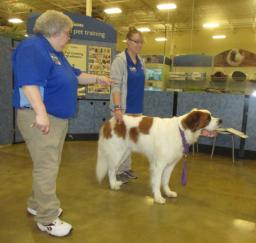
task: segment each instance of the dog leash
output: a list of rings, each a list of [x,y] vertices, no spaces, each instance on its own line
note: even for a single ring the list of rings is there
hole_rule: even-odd
[[[183,149],[184,158],[183,161],[183,165],[181,178],[181,182],[184,187],[187,183],[187,157],[189,153],[189,148],[190,146],[187,141],[185,137],[184,131],[179,128],[180,134],[182,139]]]

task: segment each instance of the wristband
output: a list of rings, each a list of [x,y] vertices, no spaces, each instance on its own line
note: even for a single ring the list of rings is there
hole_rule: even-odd
[[[114,109],[116,110],[120,109],[121,111],[121,108],[122,110],[121,105],[114,105]]]

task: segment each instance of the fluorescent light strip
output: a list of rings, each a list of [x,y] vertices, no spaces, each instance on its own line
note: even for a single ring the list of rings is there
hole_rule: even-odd
[[[204,26],[202,27],[207,28],[215,28],[219,27],[219,23],[206,23],[202,25]]]
[[[226,37],[226,35],[215,35],[211,37],[214,39],[225,39]]]
[[[141,32],[150,32],[151,30],[147,27],[141,27],[136,29],[139,30]]]
[[[104,9],[104,12],[108,14],[117,14],[122,12],[123,11],[119,8],[107,8],[109,9]]]
[[[157,8],[160,10],[165,10],[176,9],[177,8],[176,4],[172,3],[168,3],[164,4],[161,4],[157,5]]]
[[[7,20],[9,21],[8,22],[15,24],[19,24],[23,22],[24,21],[18,18],[11,18]]]
[[[167,38],[163,37],[159,37],[155,38],[155,41],[160,42],[168,41],[167,40]]]

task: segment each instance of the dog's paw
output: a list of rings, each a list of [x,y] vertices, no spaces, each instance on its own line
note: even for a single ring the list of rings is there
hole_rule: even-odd
[[[111,189],[114,190],[120,190],[121,186],[123,183],[120,181],[116,181],[115,183],[111,185]]]
[[[153,200],[157,203],[161,204],[165,204],[166,203],[166,199],[160,196],[160,197],[153,198],[155,199]]]
[[[176,198],[178,196],[177,192],[169,190],[165,190],[165,195],[168,197]]]

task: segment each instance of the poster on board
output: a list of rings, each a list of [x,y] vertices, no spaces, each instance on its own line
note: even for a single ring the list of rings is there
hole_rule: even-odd
[[[67,44],[64,50],[64,54],[68,61],[73,67],[78,68],[82,71],[85,72],[86,70],[86,56],[87,46],[85,45],[70,43],[71,44]]]
[[[108,76],[110,76],[111,55],[111,48],[99,46],[90,46],[88,49],[88,72],[92,74]],[[105,86],[97,84],[91,84],[93,85],[88,85],[88,93],[110,93],[110,87]]]

